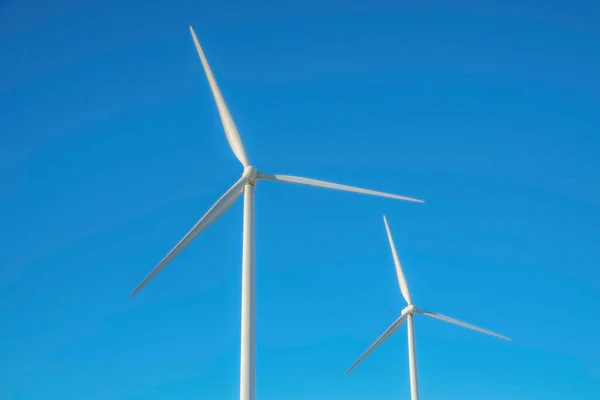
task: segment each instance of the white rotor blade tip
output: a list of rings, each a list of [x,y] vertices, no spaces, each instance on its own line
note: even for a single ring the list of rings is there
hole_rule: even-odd
[[[419,203],[424,203],[424,201],[417,199],[373,190],[360,188],[351,186],[334,183],[308,178],[295,176],[264,173],[259,173],[259,178],[269,180],[298,184],[344,191],[364,194],[401,200]]]
[[[392,254],[397,275],[398,283],[402,294],[404,298],[409,305],[413,303],[412,302],[405,275],[404,275],[398,255],[396,249],[389,226],[385,215],[383,217],[388,239]]]
[[[133,297],[140,291],[164,268],[193,240],[224,213],[229,209],[241,194],[247,179],[246,177],[242,177],[235,183],[223,194],[194,226],[177,244],[130,294],[129,298]]]
[[[390,325],[378,339],[368,348],[350,368],[344,373],[347,374],[352,371],[355,367],[369,355],[381,344],[389,337],[395,332],[399,329],[406,319],[409,314],[403,314]]]
[[[471,324],[437,313],[426,311],[421,310],[417,310],[417,312],[423,315],[427,316],[460,326],[469,329],[473,330],[508,341],[512,340],[511,338],[501,335],[486,329],[481,328]]]
[[[190,31],[210,86],[214,98],[216,103],[226,136],[232,150],[235,155],[245,168],[250,165],[242,141],[232,117],[227,107],[211,69],[199,42],[192,27],[190,25]]]

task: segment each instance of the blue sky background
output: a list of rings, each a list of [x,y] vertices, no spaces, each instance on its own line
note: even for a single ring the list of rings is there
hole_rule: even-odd
[[[257,394],[259,399],[396,399],[409,397],[405,329],[399,332],[347,377],[343,372],[394,319],[403,307],[381,216],[387,214],[416,304],[511,336],[514,342],[505,342],[433,320],[416,319],[417,352],[422,399],[600,399],[600,272],[600,160],[600,5],[596,2],[567,1],[443,2],[347,1],[265,2],[217,1],[62,1],[4,0],[0,2],[0,242],[0,399],[86,399],[233,399],[238,397],[242,202],[217,221],[132,301],[127,298],[133,288],[242,172],[229,148],[187,27],[193,24],[232,112],[254,165],[269,172],[301,175],[425,198],[423,205],[264,181],[257,188]]]

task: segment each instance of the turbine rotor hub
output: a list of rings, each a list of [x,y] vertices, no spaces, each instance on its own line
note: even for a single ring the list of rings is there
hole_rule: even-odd
[[[255,186],[258,178],[258,171],[255,167],[251,166],[244,167],[244,171],[243,176],[244,176],[248,179],[247,184],[251,184],[251,185]]]
[[[412,304],[409,305],[403,309],[402,314],[414,314],[416,311],[416,307]]]

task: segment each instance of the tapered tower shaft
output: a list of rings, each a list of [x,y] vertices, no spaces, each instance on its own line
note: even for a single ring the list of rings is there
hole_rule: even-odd
[[[255,284],[255,236],[254,193],[255,187],[253,183],[246,183],[244,190],[243,245],[242,268],[242,293],[241,316],[241,349],[240,372],[240,400],[255,400]]]
[[[408,343],[409,366],[411,399],[412,400],[419,400],[418,387],[417,367],[416,362],[416,354],[414,332],[414,324],[413,320],[414,316],[412,313],[407,316]]]

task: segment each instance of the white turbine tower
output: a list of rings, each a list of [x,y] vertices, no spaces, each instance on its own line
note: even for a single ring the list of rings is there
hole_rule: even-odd
[[[214,97],[227,139],[233,152],[244,167],[244,171],[240,179],[234,183],[179,242],[149,274],[131,294],[130,298],[134,296],[145,286],[196,237],[230,208],[239,196],[244,193],[242,272],[241,336],[240,385],[240,400],[254,400],[255,396],[255,268],[254,191],[256,183],[260,179],[300,184],[366,194],[421,203],[424,201],[401,196],[295,176],[269,174],[259,171],[250,163],[235,124],[227,107],[201,47],[191,25],[190,31]]]
[[[385,216],[383,216],[384,222],[391,249],[401,293],[408,305],[402,311],[400,316],[359,358],[346,372],[346,375],[363,360],[376,348],[401,327],[405,320],[407,321],[408,339],[409,372],[410,378],[411,400],[418,400],[418,383],[415,348],[413,316],[416,314],[420,314],[464,327],[506,340],[512,340],[509,338],[495,333],[455,319],[432,312],[424,311],[415,307],[412,302],[406,279],[403,272],[396,250],[392,236]]]

